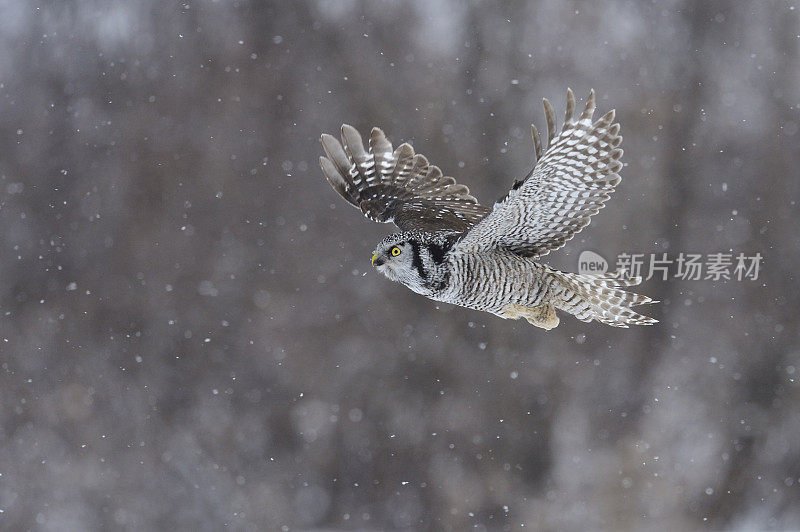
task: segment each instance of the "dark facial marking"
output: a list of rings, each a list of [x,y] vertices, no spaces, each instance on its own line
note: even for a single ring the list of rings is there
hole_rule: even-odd
[[[441,245],[434,243],[429,246],[433,259],[436,264],[442,264],[444,260],[446,253],[450,250],[451,246],[450,244]]]
[[[418,242],[413,241],[409,243],[411,243],[413,252],[413,266],[419,271],[420,278],[425,279],[426,277],[420,251],[420,246]]]

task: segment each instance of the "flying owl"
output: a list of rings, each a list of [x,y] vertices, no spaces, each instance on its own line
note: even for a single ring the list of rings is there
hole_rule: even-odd
[[[641,283],[641,277],[630,277],[624,270],[592,275],[561,272],[536,261],[561,246],[590,222],[590,218],[602,208],[620,180],[621,135],[612,110],[593,123],[596,95],[591,91],[585,108],[577,121],[573,120],[575,97],[568,88],[565,123],[558,133],[553,107],[546,98],[543,102],[548,132],[547,148],[543,148],[537,129],[531,126],[536,163],[525,179],[515,181],[509,193],[491,208],[479,204],[467,187],[446,176],[406,142],[394,149],[380,128],[372,128],[367,152],[358,131],[349,125],[342,125],[342,145],[332,136],[323,133],[321,140],[327,157],[320,157],[321,169],[335,191],[375,222],[393,222],[402,231],[383,238],[372,255],[372,264],[382,274],[431,299],[490,313],[509,319],[525,318],[531,324],[549,330],[560,324],[556,309],[566,312],[585,322],[595,320],[615,327],[655,324],[656,320],[633,311],[630,307],[656,302],[648,297],[622,289]]]

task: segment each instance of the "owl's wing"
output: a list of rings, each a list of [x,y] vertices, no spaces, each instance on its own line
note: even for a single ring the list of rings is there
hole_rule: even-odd
[[[556,134],[556,120],[552,105],[545,99],[543,103],[548,129],[548,146],[543,152],[537,129],[532,125],[532,133],[537,161],[527,178],[516,182],[505,198],[496,203],[493,210],[456,245],[463,250],[505,249],[521,256],[539,257],[559,248],[590,222],[590,218],[602,208],[620,180],[617,172],[622,169],[619,124],[614,124],[614,110],[610,111],[595,122],[591,122],[595,107],[595,93],[591,90],[585,109],[576,122],[572,118],[576,102],[572,91],[568,89],[566,116],[562,131]]]
[[[403,143],[395,150],[379,128],[373,128],[369,140],[369,151],[365,151],[360,134],[356,129],[348,125],[342,125],[342,145],[332,135],[322,134],[321,141],[328,158],[320,157],[321,168],[332,187],[346,200],[360,209],[370,219],[377,222],[393,222],[402,230],[424,230],[429,231],[448,230],[465,232],[490,211],[487,207],[480,205],[466,186],[457,184],[454,178],[445,176],[437,166],[430,165],[426,157],[416,153],[409,144]]]

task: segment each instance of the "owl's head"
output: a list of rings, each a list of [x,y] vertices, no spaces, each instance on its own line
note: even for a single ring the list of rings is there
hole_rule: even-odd
[[[446,279],[446,268],[443,263],[446,250],[441,244],[423,234],[415,232],[395,233],[385,238],[379,243],[372,256],[372,265],[381,273],[392,281],[399,282],[418,293],[427,295],[440,288]]]

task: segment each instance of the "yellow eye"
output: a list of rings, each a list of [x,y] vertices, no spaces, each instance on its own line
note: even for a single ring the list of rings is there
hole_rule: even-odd
[[[401,253],[401,249],[398,247],[396,246],[391,249],[391,255],[394,257],[399,256]]]

